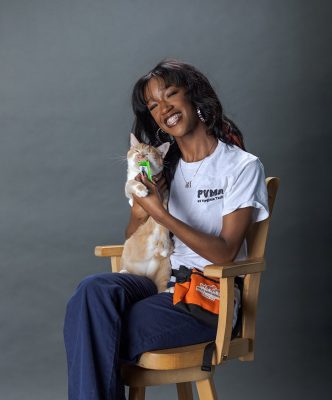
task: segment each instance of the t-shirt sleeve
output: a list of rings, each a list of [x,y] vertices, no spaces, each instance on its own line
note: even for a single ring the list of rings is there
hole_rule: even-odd
[[[243,169],[239,175],[235,180],[230,190],[225,192],[224,201],[224,207],[222,215],[226,215],[240,208],[250,207],[254,207],[254,210],[252,222],[257,222],[265,219],[269,216],[268,201],[268,197],[265,180],[264,168],[258,157],[257,159],[249,162]]]

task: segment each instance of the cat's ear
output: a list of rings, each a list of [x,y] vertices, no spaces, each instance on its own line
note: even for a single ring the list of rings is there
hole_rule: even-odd
[[[130,144],[131,148],[138,145],[139,143],[139,142],[133,133],[130,133]]]
[[[170,147],[170,143],[168,142],[166,142],[157,147],[157,148],[162,154],[162,156],[164,159]]]

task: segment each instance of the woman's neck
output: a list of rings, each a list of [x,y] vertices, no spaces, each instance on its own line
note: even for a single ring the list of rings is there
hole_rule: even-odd
[[[183,160],[188,163],[202,160],[213,152],[217,146],[218,141],[214,136],[208,135],[205,131],[200,133],[196,131],[195,135],[187,135],[181,138],[177,138],[177,143],[181,152]]]

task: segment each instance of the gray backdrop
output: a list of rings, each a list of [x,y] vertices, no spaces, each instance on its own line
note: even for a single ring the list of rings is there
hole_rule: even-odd
[[[267,251],[267,270],[263,278],[258,317],[256,361],[252,363],[228,362],[216,372],[217,391],[222,399],[300,399],[327,396],[331,349],[329,336],[331,332],[329,292],[331,246],[327,249],[327,224],[331,222],[328,193],[322,194],[328,183],[328,136],[331,132],[331,74],[332,61],[330,45],[331,31],[330,1],[272,0],[159,1],[63,0],[0,0],[0,96],[1,132],[0,155],[1,201],[0,231],[1,261],[0,398],[8,400],[60,400],[66,398],[66,369],[62,330],[66,302],[82,277],[109,269],[107,261],[94,258],[94,245],[122,243],[129,212],[123,189],[126,170],[124,159],[133,116],[130,106],[130,95],[134,82],[165,56],[175,57],[193,64],[208,76],[220,97],[226,111],[238,124],[244,133],[248,151],[258,155],[264,164],[267,176],[279,176],[281,180]],[[148,389],[147,399],[168,399],[175,396],[175,388],[168,387]]]

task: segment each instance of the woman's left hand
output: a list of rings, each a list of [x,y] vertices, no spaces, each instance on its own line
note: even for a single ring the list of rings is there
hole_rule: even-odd
[[[139,180],[148,188],[149,192],[148,196],[144,197],[140,197],[133,195],[135,200],[151,217],[157,221],[160,221],[167,211],[163,207],[161,194],[159,193],[158,188],[156,183],[150,181],[145,174],[144,175],[140,175],[135,179]]]

